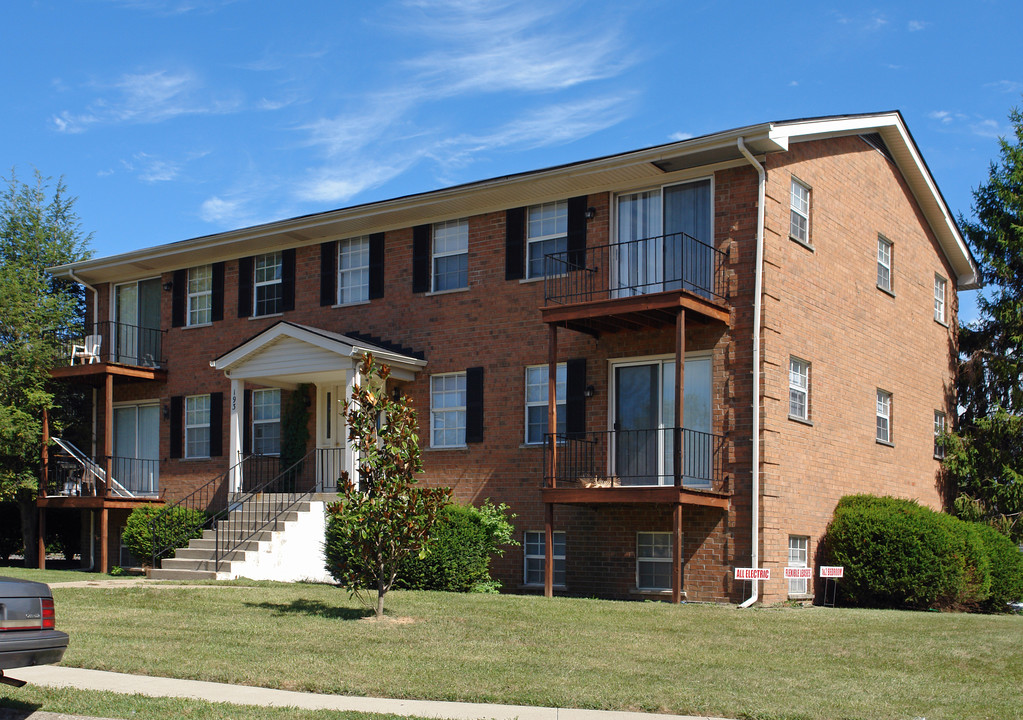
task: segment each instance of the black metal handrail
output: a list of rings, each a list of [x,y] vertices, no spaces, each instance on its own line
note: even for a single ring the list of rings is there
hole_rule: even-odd
[[[725,301],[725,273],[727,254],[708,244],[682,232],[577,249],[546,255],[544,260],[545,282],[545,300],[547,304],[565,304],[627,297],[671,290],[684,290],[716,302]]]
[[[166,367],[167,361],[163,354],[163,340],[166,330],[110,321],[104,321],[87,325],[84,337],[58,340],[57,364],[66,366],[103,362],[153,368]]]
[[[100,485],[106,483],[108,496],[154,496],[158,494],[159,460],[110,456],[110,481],[106,479],[107,458],[103,455],[95,458],[81,456],[76,457],[61,450],[50,450],[47,464],[46,495],[51,496],[94,497],[100,494]]]
[[[588,488],[673,485],[675,480],[673,453],[675,438],[682,437],[682,485],[687,488],[726,491],[723,465],[725,437],[684,428],[669,427],[643,430],[550,434],[545,435],[543,487],[559,486]],[[553,476],[549,465],[552,451],[556,460]]]

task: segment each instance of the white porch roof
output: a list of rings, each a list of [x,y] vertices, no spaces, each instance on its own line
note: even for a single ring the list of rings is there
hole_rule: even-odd
[[[317,328],[285,321],[281,321],[210,362],[211,367],[224,371],[229,378],[278,387],[293,388],[302,383],[343,382],[345,372],[351,370],[370,352],[378,362],[390,366],[392,378],[409,381],[428,363],[424,360],[345,335]]]

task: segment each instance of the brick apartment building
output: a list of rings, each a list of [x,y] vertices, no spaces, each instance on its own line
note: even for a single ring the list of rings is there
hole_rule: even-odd
[[[55,378],[93,387],[92,447],[81,450],[101,470],[96,483],[68,481],[56,448],[49,451],[39,508],[81,508],[104,568],[119,555],[118,531],[131,508],[144,503],[259,489],[251,461],[280,453],[281,407],[295,392],[306,392],[310,441],[297,491],[330,493],[341,469],[354,467],[339,410],[366,351],[393,367],[386,392],[406,394],[418,409],[426,482],[451,487],[460,502],[505,501],[513,510],[521,544],[495,563],[505,590],[740,602],[754,589],[733,579],[733,567],[771,568],[758,593],[765,602],[813,595],[813,582],[783,580],[782,567],[815,564],[815,553],[838,498],[854,491],[910,497],[937,508],[943,503],[935,434],[953,418],[957,289],[977,287],[977,268],[900,114],[892,112],[760,124],[632,152],[202,237],[51,269],[86,286],[91,340]]]

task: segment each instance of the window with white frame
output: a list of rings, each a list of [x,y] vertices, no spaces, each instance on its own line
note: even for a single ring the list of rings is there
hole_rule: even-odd
[[[526,367],[525,424],[526,432],[525,443],[530,444],[542,443],[548,427],[548,365]],[[560,434],[565,432],[567,367],[564,362],[557,365],[556,378],[557,430]]]
[[[468,220],[462,219],[433,224],[433,235],[432,258],[433,276],[432,291],[437,292],[468,287]]]
[[[893,247],[892,243],[882,236],[878,236],[877,253],[877,288],[892,293],[892,251]]]
[[[799,568],[804,568],[808,567],[808,546],[809,538],[805,536],[798,536],[790,535],[788,539],[788,567]],[[789,595],[806,595],[808,592],[808,584],[806,578],[791,578],[787,581],[789,585],[788,590]]]
[[[792,177],[790,196],[790,236],[803,244],[810,244],[809,224],[810,220],[810,188]]]
[[[936,274],[934,278],[934,320],[940,323],[946,324],[946,301],[947,281],[942,277]]]
[[[466,372],[431,376],[431,447],[460,447],[465,445],[466,415]]]
[[[543,277],[545,273],[544,262],[545,255],[565,252],[567,248],[567,221],[568,213],[566,200],[531,206],[527,209],[527,278]]]
[[[188,269],[187,291],[187,325],[193,325],[209,324],[212,320],[212,265],[204,265]]]
[[[280,389],[273,388],[253,390],[252,395],[252,449],[255,454],[268,455],[276,455],[280,453],[280,443],[281,431],[280,420],[281,416]]]
[[[892,393],[879,389],[876,391],[876,441],[884,443],[892,443],[892,438],[891,416],[892,402]]]
[[[637,539],[636,566],[637,589],[644,590],[659,590],[672,589],[672,534],[667,532],[637,532]]]
[[[809,420],[810,363],[795,357],[790,357],[789,386],[789,416],[801,420]]]
[[[185,398],[185,458],[205,458],[210,456],[210,395],[189,396]]]
[[[546,552],[545,533],[541,531],[526,531],[524,538],[524,585],[543,585],[545,581],[545,560]],[[564,532],[554,531],[552,540],[553,574],[553,585],[564,586],[566,582],[566,536]]]
[[[254,260],[254,317],[276,314],[281,312],[283,296],[282,273],[282,256],[280,252],[274,252],[256,256]]]
[[[947,431],[947,417],[945,412],[934,410],[934,426],[933,430],[934,438],[934,457],[938,459],[942,459],[946,456],[945,447],[941,444],[940,440]]]
[[[369,297],[369,283],[370,245],[368,236],[347,239],[341,240],[338,245],[338,304],[347,304],[367,301]]]

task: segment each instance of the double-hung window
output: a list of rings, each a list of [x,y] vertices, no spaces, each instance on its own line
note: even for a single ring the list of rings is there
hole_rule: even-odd
[[[542,444],[548,427],[548,388],[549,382],[547,365],[526,367],[526,393],[525,397],[526,415],[526,444]],[[566,393],[567,367],[565,363],[558,363],[556,376],[557,432],[563,434],[566,430]]]
[[[276,314],[282,311],[283,290],[282,279],[282,256],[280,252],[268,253],[254,257],[254,316],[263,316]]]
[[[252,449],[255,454],[266,455],[276,455],[280,453],[281,424],[280,401],[280,389],[274,388],[254,390],[252,394]]]
[[[189,268],[187,276],[187,324],[191,326],[212,323],[212,265],[207,265]]]
[[[338,276],[337,287],[338,291],[337,304],[348,304],[369,301],[370,249],[370,242],[367,236],[341,240],[338,245]]]
[[[564,253],[567,249],[568,209],[567,200],[531,206],[527,210],[527,278],[543,277],[545,275],[544,258],[547,254]]]
[[[462,219],[433,224],[432,262],[433,274],[432,291],[437,292],[468,288],[468,220]]]
[[[810,409],[809,402],[810,380],[810,363],[794,357],[790,357],[789,384],[789,416],[801,420],[809,420]]]
[[[879,389],[876,391],[876,440],[881,443],[892,444],[891,409],[892,411],[892,393]]]
[[[185,415],[185,458],[204,458],[210,456],[210,424],[211,414],[210,395],[186,396],[184,405]]]
[[[672,585],[672,534],[667,532],[638,532],[637,537],[636,567],[637,589],[644,590],[661,590],[670,589]]]
[[[945,412],[934,410],[934,425],[933,429],[934,439],[934,457],[937,459],[943,459],[946,453],[945,448],[941,443],[941,439],[947,431],[947,417]]]
[[[794,178],[791,180],[790,201],[790,236],[797,241],[806,245],[810,245],[810,188]]]
[[[545,568],[546,552],[545,533],[537,531],[526,531],[524,538],[524,585],[543,585],[545,581]],[[553,562],[553,585],[564,586],[566,582],[566,537],[564,532],[556,531],[553,534],[552,554]]]
[[[804,536],[789,536],[788,541],[788,567],[801,568],[806,568],[808,560],[808,544],[809,538]],[[791,578],[787,581],[789,585],[788,590],[789,595],[806,595],[808,592],[808,584],[806,578]]]
[[[946,313],[946,299],[947,283],[946,279],[936,274],[934,278],[934,320],[943,324],[947,324]]]
[[[460,447],[466,445],[466,372],[431,376],[431,446],[435,448],[444,447]]]
[[[877,253],[877,287],[885,292],[892,293],[892,243],[882,236],[878,236]]]

